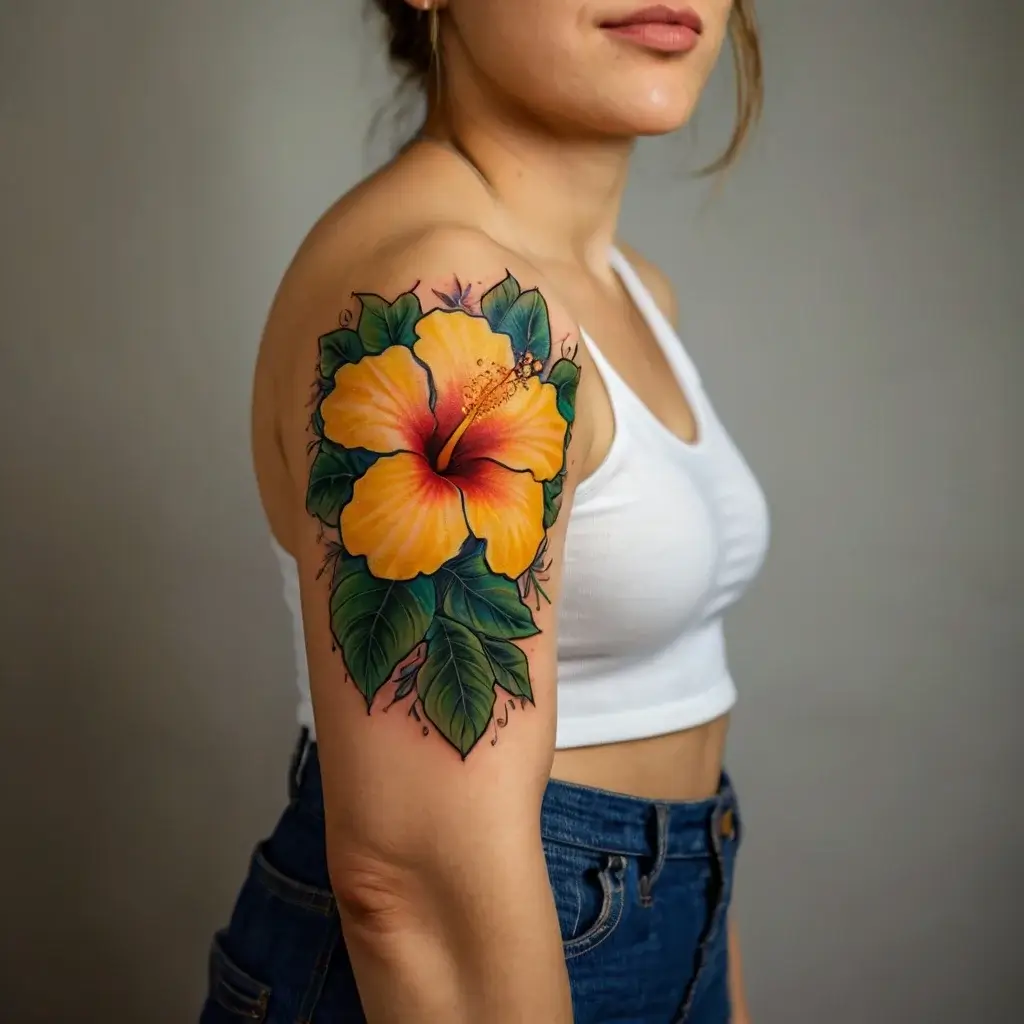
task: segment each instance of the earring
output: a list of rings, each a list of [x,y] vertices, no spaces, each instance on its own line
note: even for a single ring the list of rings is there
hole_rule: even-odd
[[[436,71],[436,87],[439,95],[441,90],[442,66],[440,46],[440,5],[433,2],[429,7],[429,39],[431,51],[432,62]]]
[[[439,40],[440,22],[439,7],[436,5],[431,5],[429,9],[429,37],[431,47],[435,60],[439,60]]]

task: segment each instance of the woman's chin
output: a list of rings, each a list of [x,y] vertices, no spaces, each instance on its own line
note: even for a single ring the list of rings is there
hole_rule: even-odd
[[[660,117],[652,117],[640,120],[634,125],[634,134],[639,137],[650,137],[670,134],[684,127],[690,119],[689,111],[685,117],[670,118]]]
[[[620,110],[614,133],[638,137],[660,136],[672,133],[685,126],[692,115],[692,109],[688,104],[685,110],[650,109],[629,111],[624,117]]]
[[[628,103],[618,103],[610,109],[606,106],[599,116],[603,128],[611,134],[631,136],[657,136],[671,133],[686,125],[693,115],[695,104],[691,96],[670,95],[652,89],[648,94]]]

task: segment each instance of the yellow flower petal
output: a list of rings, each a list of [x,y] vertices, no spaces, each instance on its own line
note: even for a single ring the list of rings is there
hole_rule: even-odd
[[[528,470],[539,481],[552,479],[562,468],[567,424],[557,410],[557,389],[551,383],[543,383],[535,376],[516,383],[501,403],[476,417],[457,444],[453,462],[482,458],[493,459],[514,470]]]
[[[566,424],[557,411],[557,389],[533,376],[522,380],[516,376],[510,338],[491,330],[485,319],[461,311],[449,312],[436,310],[419,321],[414,352],[430,370],[436,394],[434,411],[437,423],[437,440],[443,445],[459,430],[453,461],[490,457],[515,470],[530,470],[539,481],[553,478],[562,468]]]
[[[493,571],[514,579],[519,577],[533,562],[544,535],[543,522],[543,487],[528,472],[515,472],[488,460],[477,460],[460,465],[459,471],[449,476],[463,493],[467,521],[474,535],[486,541],[485,559]]]
[[[455,484],[435,473],[420,455],[401,453],[378,460],[354,485],[353,497],[340,514],[340,532],[343,545],[350,554],[366,556],[369,569],[378,579],[409,580],[420,573],[431,574],[456,555],[469,535],[460,494]]]
[[[322,401],[321,410],[324,420],[324,436],[348,448],[364,448],[377,453],[404,451],[422,453],[436,426],[429,405],[429,382],[423,367],[418,364],[408,348],[396,344],[378,355],[365,356],[356,363],[342,365],[335,374],[335,389]]]
[[[416,356],[429,368],[436,395],[434,410],[439,440],[446,441],[466,416],[474,400],[511,377],[515,365],[509,336],[494,333],[484,318],[457,311],[434,310],[416,324],[418,338],[413,347]]]

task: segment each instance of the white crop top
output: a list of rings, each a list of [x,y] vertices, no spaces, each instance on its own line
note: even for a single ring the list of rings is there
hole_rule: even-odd
[[[761,488],[712,409],[697,372],[676,334],[623,254],[613,248],[609,260],[662,348],[699,427],[694,444],[683,442],[664,426],[620,377],[585,330],[581,332],[608,393],[615,420],[615,437],[601,466],[577,486],[567,525],[561,598],[558,606],[557,749],[652,737],[704,724],[731,709],[737,694],[726,660],[722,614],[737,600],[762,565],[768,542],[768,511]],[[274,542],[284,578],[286,601],[292,613],[295,653],[300,693],[299,723],[314,730],[295,560]]]

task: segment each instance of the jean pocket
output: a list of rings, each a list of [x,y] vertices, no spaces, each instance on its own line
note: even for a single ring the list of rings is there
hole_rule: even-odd
[[[545,841],[545,852],[550,880],[558,915],[565,959],[570,960],[588,952],[607,940],[619,925],[624,911],[627,859],[618,853],[606,853],[573,847],[552,841]]]
[[[312,913],[319,916],[332,917],[336,914],[336,902],[332,891],[299,880],[279,869],[269,858],[269,844],[261,844],[254,853],[251,864],[251,880],[267,895],[283,903]]]
[[[303,869],[302,857],[283,857],[272,862],[270,858],[278,852],[270,843],[262,843],[253,854],[248,875],[236,902],[228,928],[217,936],[211,960],[210,992],[201,1024],[225,1024],[229,1021],[243,1020],[273,1022],[311,1020],[323,990],[340,937],[340,925],[332,892],[318,887]],[[306,874],[307,878],[295,878],[290,872]]]
[[[265,1022],[271,991],[270,987],[254,978],[244,971],[230,958],[225,949],[226,932],[220,932],[214,938],[209,959],[209,997],[206,1010],[202,1018],[202,1024],[218,1024],[241,1020]]]

